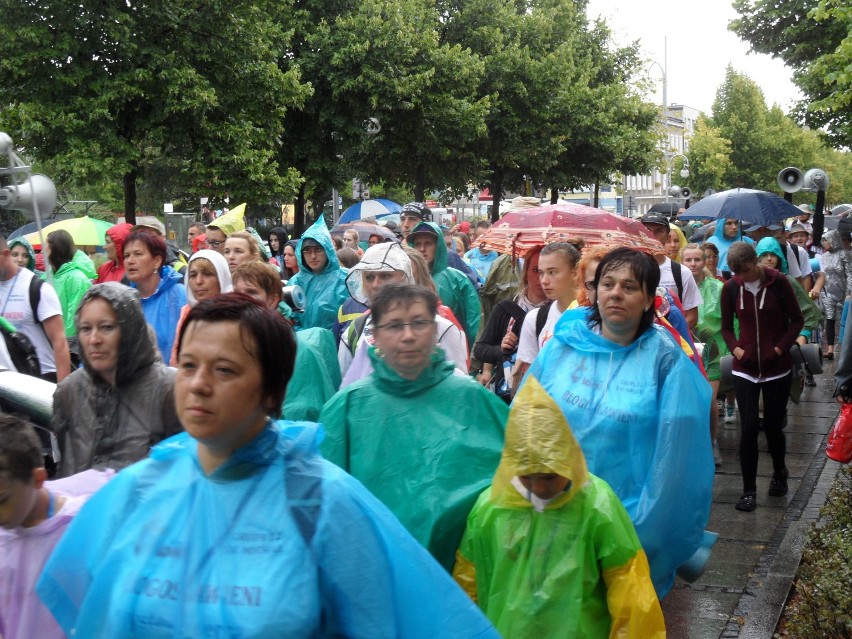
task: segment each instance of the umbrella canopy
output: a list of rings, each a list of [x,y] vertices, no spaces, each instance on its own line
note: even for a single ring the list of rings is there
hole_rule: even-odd
[[[78,218],[72,218],[58,221],[43,227],[42,234],[45,239],[50,232],[63,229],[69,232],[76,245],[81,246],[89,245],[101,247],[104,243],[104,237],[105,231],[113,226],[113,224],[94,218],[86,216]],[[34,248],[40,248],[42,242],[37,232],[23,236]]]
[[[339,224],[347,223],[369,218],[380,218],[397,213],[401,210],[402,206],[388,199],[381,199],[367,200],[354,204],[346,209],[339,219]]]
[[[353,222],[351,223],[339,224],[330,230],[331,235],[341,235],[348,229],[353,229],[359,232],[359,241],[367,242],[372,235],[377,235],[385,240],[389,240],[398,241],[397,236],[389,229],[380,225],[367,222]]]
[[[725,219],[735,219],[763,226],[769,226],[780,222],[786,218],[799,215],[803,212],[782,197],[769,192],[742,188],[738,188],[713,194],[700,200],[680,215],[680,219],[702,219],[706,218]]]
[[[657,203],[651,206],[648,212],[660,213],[670,217],[676,215],[680,208],[682,208],[680,204],[672,202],[664,202],[662,203]]]
[[[504,253],[521,256],[533,248],[556,242],[582,239],[586,246],[599,245],[618,247],[628,247],[651,253],[663,253],[663,248],[640,221],[616,215],[600,209],[577,204],[566,203],[532,208],[508,213],[492,226],[491,230],[478,240],[485,244],[485,248]]]
[[[848,216],[852,213],[852,204],[844,203],[836,206],[831,209],[831,214],[837,216],[843,215]]]

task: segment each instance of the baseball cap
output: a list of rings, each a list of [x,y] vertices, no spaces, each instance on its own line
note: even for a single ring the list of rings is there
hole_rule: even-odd
[[[762,228],[765,228],[771,231],[776,231],[782,228],[780,225],[776,224],[767,225],[759,224],[753,224],[747,228],[745,228],[743,232],[748,233],[752,233],[757,231]]]
[[[400,212],[400,217],[416,217],[422,221],[431,220],[432,212],[423,202],[410,202],[403,206]]]
[[[667,227],[669,226],[669,221],[668,217],[659,213],[655,212],[649,212],[641,217],[641,222],[644,224],[654,224],[663,225]]]

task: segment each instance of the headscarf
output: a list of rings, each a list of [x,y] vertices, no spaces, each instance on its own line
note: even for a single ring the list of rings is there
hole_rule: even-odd
[[[189,284],[189,277],[190,267],[193,261],[199,258],[207,259],[213,266],[216,272],[220,289],[220,293],[227,293],[233,290],[232,278],[227,262],[224,257],[216,251],[208,249],[204,249],[194,253],[189,260],[189,265],[186,270],[184,277],[184,281],[187,303],[190,307],[194,307],[198,303]]]

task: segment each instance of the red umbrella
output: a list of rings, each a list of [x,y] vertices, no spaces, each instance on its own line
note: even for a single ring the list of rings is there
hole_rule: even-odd
[[[615,247],[627,247],[655,254],[663,253],[664,249],[640,221],[610,213],[603,210],[579,204],[565,203],[538,207],[508,213],[492,226],[489,232],[479,239],[487,248],[502,253],[522,256],[530,249],[552,243],[576,240],[582,240],[586,246],[601,245]]]

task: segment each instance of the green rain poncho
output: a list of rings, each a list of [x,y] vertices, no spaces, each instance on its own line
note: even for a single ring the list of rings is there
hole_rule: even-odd
[[[288,385],[282,412],[283,419],[294,421],[317,421],[323,406],[336,392],[341,382],[341,375],[337,360],[337,352],[334,336],[330,330],[322,328],[309,328],[296,333],[297,348],[294,373]]]
[[[443,352],[436,348],[430,365],[414,382],[401,377],[370,349],[374,372],[337,393],[323,408],[321,422],[325,425],[327,437],[320,447],[324,457],[350,473],[391,510],[408,530],[449,572],[452,568],[455,553],[464,531],[466,518],[478,496],[489,484],[498,463],[503,445],[503,429],[509,409],[498,397],[467,377],[453,374],[454,364],[446,360]]]
[[[413,236],[418,233],[428,233],[436,236],[436,247],[434,259],[430,266],[431,274],[436,286],[439,297],[442,303],[450,308],[464,330],[468,343],[468,349],[472,348],[477,334],[481,318],[481,309],[478,295],[472,283],[462,272],[447,266],[447,248],[439,227],[434,222],[421,222],[413,228],[408,238],[408,245],[414,247]]]
[[[297,330],[316,327],[331,329],[334,325],[339,307],[350,296],[345,283],[347,272],[340,266],[329,231],[321,215],[314,224],[306,230],[296,247],[296,254],[300,271],[289,280],[288,285],[299,285],[304,290],[306,301],[305,308],[302,312],[294,313]],[[324,250],[327,258],[327,264],[320,273],[314,273],[306,266],[302,256],[303,243],[307,238],[318,242]]]
[[[506,639],[640,637],[644,639],[665,637],[665,624],[651,578],[648,563],[628,514],[608,484],[587,471],[584,457],[560,409],[535,378],[529,378],[519,392],[512,407],[506,431],[506,445],[492,486],[480,496],[468,520],[468,527],[458,553],[454,576]],[[517,477],[535,473],[556,474],[571,480],[566,490],[546,503],[525,492]]]
[[[71,261],[64,263],[53,275],[52,283],[60,301],[64,322],[65,334],[69,337],[76,335],[74,320],[75,313],[82,298],[92,285],[92,281],[97,275],[92,262],[86,254],[78,250]]]

